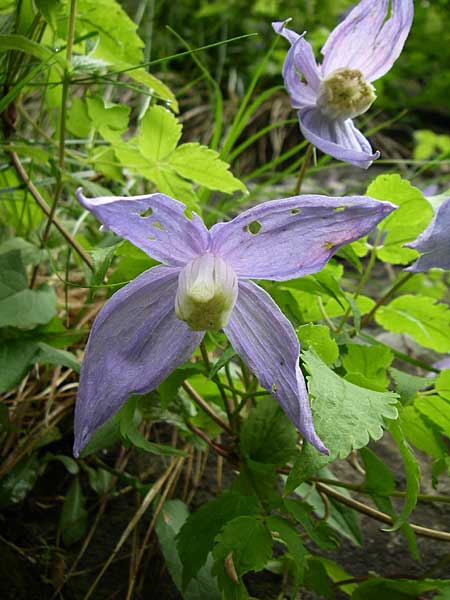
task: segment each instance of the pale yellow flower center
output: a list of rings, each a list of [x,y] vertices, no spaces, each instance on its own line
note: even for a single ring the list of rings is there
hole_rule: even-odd
[[[318,95],[317,104],[323,114],[328,117],[334,120],[344,120],[355,117],[362,114],[368,110],[376,98],[375,90],[373,86],[365,80],[363,75],[359,70],[353,69],[338,69],[323,80],[320,86]]]
[[[233,269],[221,257],[208,253],[194,259],[187,264],[180,273],[175,303],[175,309],[177,317],[186,322],[191,329],[197,331],[211,330],[216,331],[227,325],[236,301],[238,290],[237,277]]]

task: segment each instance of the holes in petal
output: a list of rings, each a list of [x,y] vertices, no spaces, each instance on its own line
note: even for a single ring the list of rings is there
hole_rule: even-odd
[[[150,217],[153,213],[153,209],[150,207],[149,207],[140,213],[140,217],[145,218]]]
[[[152,226],[160,230],[164,231],[165,229],[164,225],[159,222],[157,220],[152,223]]]
[[[329,241],[325,241],[322,246],[328,250],[330,250],[335,246],[334,242]]]
[[[344,211],[346,207],[344,206],[340,206],[338,207],[337,207],[333,210],[336,212]]]
[[[245,225],[244,230],[253,235],[257,235],[260,231],[262,227],[262,224],[258,221],[253,221],[246,226]]]
[[[295,208],[290,210],[290,214],[295,215],[300,213],[301,211],[301,209],[299,208]]]

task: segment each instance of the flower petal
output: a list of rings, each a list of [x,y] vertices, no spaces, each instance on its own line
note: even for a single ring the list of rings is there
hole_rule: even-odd
[[[315,195],[304,195],[285,199],[266,202],[244,212],[230,222],[218,224],[211,229],[212,245],[212,252],[220,254],[224,260],[230,264],[240,278],[267,279],[281,281],[295,278],[319,271],[338,248],[367,234],[396,207],[390,203],[378,201],[368,197],[355,196],[339,198]]]
[[[418,237],[415,241],[404,245],[423,253],[414,264],[405,270],[415,272],[422,272],[435,267],[450,270],[450,198],[447,198],[439,208],[433,219],[428,226]]]
[[[282,22],[277,22],[272,24],[275,31],[286,38],[292,45],[287,54],[283,67],[283,76],[286,88],[290,96],[294,108],[314,105],[316,101],[317,95],[321,80],[321,75],[315,59],[311,45],[298,34],[286,28]],[[306,83],[302,81],[299,72],[304,76]]]
[[[268,294],[252,282],[241,282],[239,284],[239,293],[237,302],[228,325],[224,330],[232,345],[259,380],[260,384],[276,398],[290,419],[306,439],[322,452],[329,453],[315,432],[305,382],[299,367],[299,342],[291,324]]]
[[[81,189],[77,189],[77,197],[81,205],[95,215],[105,226],[143,250],[152,257],[165,264],[172,266],[183,266],[190,260],[199,254],[207,250],[209,243],[209,234],[202,220],[194,213],[191,220],[185,215],[186,206],[180,202],[160,193],[130,197],[101,197],[89,199],[83,196]]]
[[[367,169],[380,155],[378,151],[374,153],[369,142],[355,126],[352,120],[348,119],[344,121],[335,121],[323,115],[318,108],[305,108],[298,112],[301,130],[304,136],[313,144],[323,152],[328,154],[339,160],[344,161],[359,167]]]
[[[114,294],[100,312],[93,325],[82,365],[75,414],[75,434],[74,455],[78,455],[96,429],[109,419],[132,394],[142,394],[155,388],[178,366],[186,361],[203,337],[203,332],[192,332],[183,321],[177,318],[174,311],[179,269],[159,266],[148,270]]]
[[[412,0],[391,0],[391,17],[387,19],[389,11],[389,0],[362,0],[334,30],[330,35],[322,50],[324,58],[322,69],[324,76],[338,69],[347,67],[360,70],[369,82],[378,79],[390,69],[402,50],[412,24],[414,8]]]

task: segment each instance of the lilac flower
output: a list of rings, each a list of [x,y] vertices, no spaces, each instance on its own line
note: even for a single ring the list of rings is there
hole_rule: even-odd
[[[354,125],[352,119],[368,110],[376,97],[372,83],[389,71],[402,49],[410,29],[413,17],[413,0],[368,0],[361,0],[330,35],[322,50],[324,56],[323,65],[317,65],[311,46],[303,37],[285,27],[286,21],[272,23],[274,30],[285,37],[291,44],[283,68],[283,76],[293,107],[297,109],[302,133],[315,146],[334,157],[360,167],[367,169],[380,154],[373,151],[369,142]],[[390,3],[392,15],[387,19]]]
[[[263,203],[244,212],[229,222],[216,224],[209,230],[195,213],[190,220],[185,214],[185,205],[160,193],[143,196],[86,198],[77,190],[78,201],[99,219],[103,225],[140,248],[162,264],[146,271],[114,294],[100,312],[93,325],[82,366],[75,415],[75,455],[79,454],[95,430],[117,411],[130,395],[145,393],[155,388],[176,368],[188,359],[203,338],[205,331],[223,329],[233,346],[265,388],[277,399],[291,420],[310,443],[323,452],[328,451],[314,431],[305,383],[299,367],[299,343],[294,329],[267,292],[248,279],[289,280],[319,271],[338,248],[368,233],[395,208],[392,204],[365,197],[332,198],[321,196],[300,196]]]
[[[404,246],[415,249],[423,254],[418,259],[415,263],[406,269],[407,271],[418,272],[426,271],[432,268],[450,269],[450,196],[439,208],[434,217],[426,229],[420,234],[416,240]]]

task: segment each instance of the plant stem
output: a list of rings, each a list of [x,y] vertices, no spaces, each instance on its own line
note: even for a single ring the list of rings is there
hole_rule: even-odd
[[[182,384],[183,388],[193,401],[201,407],[206,414],[224,430],[231,435],[233,434],[231,427],[224,421],[221,418],[198,393],[186,380]]]
[[[372,247],[371,252],[366,268],[356,289],[353,296],[354,300],[356,300],[360,294],[366,283],[371,273],[377,257],[377,252],[376,254],[377,247],[381,239],[382,233],[381,231],[378,231],[376,238]],[[337,334],[341,331],[351,311],[351,307],[349,306],[344,314],[340,323],[337,330]],[[363,324],[361,322],[361,327]]]
[[[298,177],[294,191],[293,195],[295,196],[300,194],[301,187],[308,168],[313,150],[313,145],[309,142],[300,168]]]
[[[13,151],[9,153],[11,158],[12,163],[19,177],[23,182],[39,206],[46,215],[50,217],[51,209],[41,195],[29,178],[17,154]],[[91,257],[75,239],[60,221],[54,216],[53,223],[67,241],[75,250],[90,269],[93,270],[93,263]]]
[[[361,322],[361,326],[366,325],[372,318],[381,306],[385,304],[395,293],[398,289],[404,285],[415,273],[410,272],[405,274],[404,274],[402,278],[397,281],[390,290],[379,299],[369,312],[362,318]]]
[[[233,403],[230,398],[226,395],[225,389],[219,377],[217,375],[211,378],[218,388],[227,414],[230,425],[232,431],[234,428],[234,416],[233,418],[234,408]],[[211,370],[211,363],[210,363],[205,343],[203,338],[200,344],[200,349],[202,356],[204,362],[208,372],[208,374]]]
[[[381,522],[393,525],[394,521],[390,516],[375,509],[361,502],[346,496],[338,492],[332,488],[322,483],[316,483],[317,490],[322,492],[347,506]],[[410,523],[411,529],[418,535],[450,542],[450,533],[436,530],[417,525]]]
[[[62,88],[59,138],[58,161],[58,168],[53,200],[47,222],[41,240],[41,247],[44,247],[47,241],[52,223],[54,222],[55,213],[62,189],[63,181],[63,173],[65,160],[66,123],[68,94],[71,76],[69,69],[71,64],[75,29],[77,0],[71,0],[69,18],[69,27],[66,51],[66,59],[69,67],[65,69]],[[36,266],[32,276],[30,287],[33,287],[35,281],[37,276],[38,266]]]

